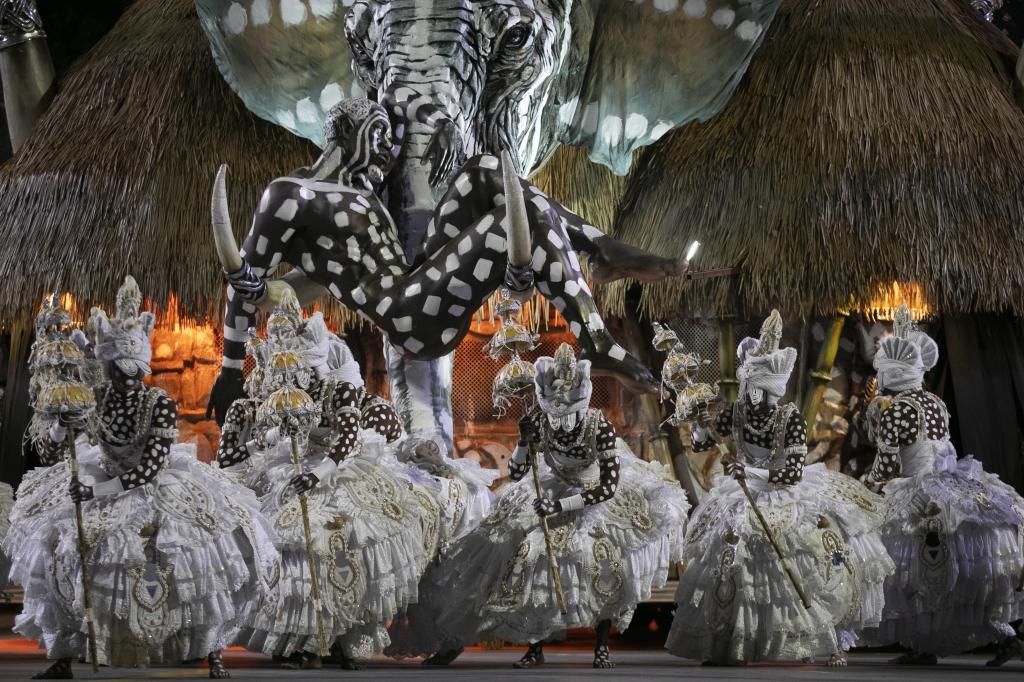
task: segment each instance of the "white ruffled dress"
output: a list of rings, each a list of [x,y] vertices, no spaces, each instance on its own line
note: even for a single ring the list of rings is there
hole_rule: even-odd
[[[383,650],[391,642],[386,628],[389,621],[417,599],[420,578],[436,551],[442,532],[442,510],[433,492],[412,479],[407,468],[395,461],[391,446],[373,431],[361,432],[361,446],[306,494],[322,603],[321,610],[328,645],[338,641],[347,657],[365,659]],[[252,610],[238,641],[248,649],[282,657],[301,651],[321,653],[303,525],[298,499],[288,484],[296,474],[289,440],[282,440],[253,465],[263,469],[260,479],[268,492],[262,497],[263,512],[277,534],[282,566],[278,604]],[[303,471],[310,471],[321,461],[322,456],[302,458]]]
[[[804,607],[736,479],[720,475],[713,490],[691,516],[684,562],[685,569],[676,593],[676,613],[665,647],[676,656],[724,663],[826,657],[852,645],[858,631],[878,624],[882,616],[884,580],[894,568],[877,531],[881,523],[882,500],[855,480],[816,464],[804,468],[802,480],[794,485],[768,483],[766,469],[746,468],[747,484],[808,599],[811,608]],[[756,451],[756,459],[767,457],[767,449],[745,443],[742,448]],[[780,452],[768,467],[782,468],[786,456]]]
[[[88,552],[88,572],[99,664],[126,667],[200,659],[230,643],[241,619],[257,601],[274,600],[279,567],[271,532],[264,526],[257,499],[251,491],[233,482],[217,469],[197,460],[194,445],[174,444],[163,467],[149,483],[113,495],[94,498],[81,504]],[[74,508],[68,493],[71,468],[67,460],[28,472],[20,485],[4,547],[13,561],[12,580],[24,588],[23,613],[16,618],[15,632],[39,640],[49,659],[78,657],[88,652]],[[76,444],[82,483],[101,482],[132,469],[138,463],[140,447],[108,448],[79,436]]]
[[[436,616],[432,642],[419,641],[421,651],[440,651],[496,637],[513,642],[539,642],[568,628],[592,627],[607,619],[620,629],[628,626],[637,603],[649,598],[653,589],[666,583],[670,566],[681,558],[689,505],[684,492],[661,464],[637,459],[620,439],[616,448],[620,469],[617,489],[611,500],[547,517],[568,613],[561,615],[552,582],[549,561],[540,519],[533,506],[536,496],[532,472],[499,492],[494,508],[477,528],[453,544],[443,561],[431,574],[428,609]],[[597,456],[588,462],[548,453],[538,464],[542,487],[547,498],[556,499],[577,495],[598,483]]]
[[[6,535],[9,527],[10,514],[14,503],[14,496],[13,489],[5,483],[0,483],[0,543]],[[0,590],[3,590],[8,584],[10,568],[10,562],[0,544]]]
[[[880,627],[866,635],[871,642],[880,645],[897,642],[922,653],[945,655],[962,652],[1015,634],[1009,623],[1024,617],[1024,592],[1019,589],[1024,576],[1024,499],[1011,487],[983,469],[981,463],[970,456],[959,460],[950,441],[923,439],[900,450],[901,477],[886,483],[883,539],[898,570],[886,583],[885,615]]]

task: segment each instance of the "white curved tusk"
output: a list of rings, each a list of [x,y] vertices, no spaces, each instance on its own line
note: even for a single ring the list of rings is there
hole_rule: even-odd
[[[531,264],[531,238],[525,203],[519,177],[507,150],[502,150],[501,155],[502,170],[506,212],[508,220],[506,229],[508,260],[511,265],[518,268],[523,268]]]
[[[211,219],[214,238],[219,259],[225,272],[230,275],[243,269],[244,262],[241,256],[232,230],[226,191],[226,182],[227,164],[222,164],[219,168],[216,175],[211,198]]]

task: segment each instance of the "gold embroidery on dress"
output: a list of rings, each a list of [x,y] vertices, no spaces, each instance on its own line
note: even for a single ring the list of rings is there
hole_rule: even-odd
[[[632,488],[619,489],[611,501],[611,511],[622,518],[626,519],[638,530],[644,532],[651,530],[653,523],[648,502],[641,491]]]
[[[594,591],[606,598],[612,597],[619,593],[625,581],[622,558],[616,546],[607,538],[602,537],[594,541],[592,552],[593,558],[596,562],[593,568],[594,573],[591,582]]]
[[[777,538],[783,536],[794,523],[798,517],[798,505],[792,502],[782,503],[762,506],[761,511],[773,535]],[[747,511],[747,521],[751,534],[751,540],[767,544],[768,540],[763,528],[752,510],[748,506]]]
[[[519,544],[516,552],[509,560],[504,574],[492,592],[488,602],[491,606],[506,607],[518,605],[526,579],[526,561],[530,554],[530,548],[529,535]]]
[[[716,579],[712,596],[718,606],[723,609],[729,606],[735,597],[737,590],[733,573],[733,565],[736,555],[735,547],[727,546],[720,555],[719,566],[712,572]]]
[[[211,511],[212,507],[208,494],[201,488],[193,482],[184,479],[155,486],[156,490],[154,500],[159,507],[184,519],[212,533],[216,528],[216,519]]]
[[[417,486],[413,492],[423,510],[423,548],[426,560],[429,562],[435,554],[440,534],[440,508],[429,493]]]
[[[936,516],[925,519],[923,525],[918,534],[918,555],[922,565],[922,578],[927,586],[941,588],[947,583],[949,565],[949,553],[943,521]]]
[[[328,581],[335,590],[335,603],[344,606],[351,606],[356,604],[358,589],[362,577],[359,561],[359,553],[348,549],[347,532],[333,532],[328,539],[328,547],[333,570],[327,571]],[[343,575],[342,568],[338,562],[338,555],[343,555],[347,566],[347,575]]]
[[[347,480],[343,483],[350,491],[355,499],[360,505],[382,514],[395,521],[401,521],[404,516],[404,509],[398,504],[399,492],[393,481],[386,478],[376,471],[372,469],[364,476],[351,480]]]

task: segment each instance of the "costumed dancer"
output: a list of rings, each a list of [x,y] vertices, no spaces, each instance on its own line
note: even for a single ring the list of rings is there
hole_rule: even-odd
[[[449,543],[476,527],[491,509],[493,498],[490,488],[501,472],[483,467],[472,459],[446,457],[442,445],[432,433],[403,434],[400,417],[391,402],[366,390],[360,368],[346,342],[335,334],[326,332],[327,357],[325,364],[317,364],[314,368],[318,375],[349,383],[361,390],[363,394],[360,410],[360,427],[362,432],[373,431],[396,447],[387,449],[406,468],[414,482],[432,491],[441,506],[442,516],[438,552],[442,552]],[[323,356],[318,353],[314,355],[318,359]]]
[[[388,438],[400,432],[377,403],[367,406],[363,390],[332,375],[321,359],[327,358],[326,327],[318,314],[305,321],[294,295],[287,293],[268,321],[268,342],[272,350],[266,373],[268,397],[256,414],[251,445],[234,451],[243,459],[221,460],[222,465],[240,462],[253,450],[260,454],[268,491],[262,496],[263,511],[275,528],[282,557],[280,600],[276,607],[253,610],[238,641],[249,649],[288,659],[288,667],[311,668],[322,666],[321,657],[329,651],[347,669],[357,669],[357,660],[382,651],[389,642],[387,623],[416,599],[419,579],[437,549],[442,513],[433,494],[411,480],[405,469],[392,460]],[[308,392],[317,414],[301,429],[277,416],[281,411],[271,403],[280,390],[288,387]],[[300,512],[299,493],[305,494],[317,581],[311,579],[305,523]],[[304,473],[296,474],[294,447]],[[362,422],[374,428],[361,431]]]
[[[4,483],[0,483],[0,542],[6,536],[9,526],[10,515],[14,502],[14,492],[10,485]],[[7,587],[10,569],[10,562],[0,544],[0,592]]]
[[[887,581],[884,620],[869,638],[877,644],[899,643],[912,651],[894,660],[902,664],[935,664],[938,656],[956,653],[1001,640],[999,653],[989,664],[997,666],[1024,652],[1020,634],[1010,625],[1024,617],[1024,550],[1024,499],[971,456],[959,460],[950,439],[949,414],[941,398],[923,388],[923,376],[938,360],[938,346],[928,335],[915,329],[909,310],[904,303],[895,314],[893,334],[882,338],[874,359],[880,394],[868,410],[869,429],[879,451],[867,482],[884,490],[886,509],[883,539],[897,566],[896,573]]]
[[[626,628],[638,603],[649,597],[652,589],[665,583],[670,565],[681,557],[688,505],[684,492],[660,464],[637,459],[617,437],[611,423],[597,410],[588,407],[592,390],[589,361],[576,359],[570,346],[562,344],[554,356],[536,360],[536,392],[541,411],[520,420],[520,443],[508,465],[513,484],[500,491],[493,510],[477,528],[454,544],[434,576],[442,607],[436,619],[438,650],[454,648],[492,637],[530,644],[516,667],[529,668],[544,664],[543,641],[568,628],[596,628],[597,636],[593,662],[595,668],[612,667],[608,645],[610,627]],[[555,564],[563,598],[559,599],[550,564]],[[536,465],[542,496],[538,496],[531,467]],[[549,533],[545,533],[542,518],[548,521]]]
[[[733,438],[735,456],[726,468],[732,477],[719,477],[709,495],[698,505],[690,521],[682,576],[676,593],[676,612],[666,646],[674,655],[701,660],[709,664],[737,664],[766,660],[804,659],[828,655],[828,665],[846,665],[843,651],[855,641],[856,632],[880,622],[884,579],[894,569],[879,536],[881,499],[854,480],[829,470],[821,463],[806,467],[805,420],[793,404],[779,404],[798,355],[793,348],[779,349],[783,321],[775,310],[762,326],[760,339],[745,338],[738,347],[740,399],[723,410],[712,428],[706,409],[698,408],[703,417],[693,431],[694,449],[701,452],[716,447],[716,438]],[[767,534],[762,518],[771,529]]]
[[[36,428],[33,441],[44,462],[55,464],[28,472],[20,487],[5,545],[13,560],[12,578],[24,587],[24,607],[14,631],[39,641],[54,664],[37,678],[71,678],[71,660],[86,653],[82,623],[84,604],[73,501],[81,504],[86,531],[87,576],[92,605],[85,617],[94,621],[96,663],[122,667],[208,658],[211,678],[229,677],[220,652],[233,636],[237,623],[256,600],[272,598],[278,558],[269,532],[263,527],[256,496],[196,459],[194,446],[175,443],[177,406],[163,391],[143,384],[150,367],[153,314],[139,311],[143,296],[130,276],[117,294],[117,314],[112,320],[101,310],[93,309],[95,356],[104,363],[107,380],[96,389],[96,419],[66,419]],[[64,458],[68,441],[75,447],[82,478],[74,478]]]

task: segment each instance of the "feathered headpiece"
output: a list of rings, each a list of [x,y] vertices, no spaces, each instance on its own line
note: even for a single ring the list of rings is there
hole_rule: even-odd
[[[592,392],[592,384],[590,376],[591,364],[589,360],[577,360],[571,346],[562,342],[553,357],[546,356],[538,358],[535,364],[537,372],[536,379],[537,399],[543,411],[547,414],[556,418],[574,414],[586,408],[589,404]]]
[[[938,346],[931,337],[916,329],[909,307],[904,302],[897,310],[894,316],[893,334],[882,338],[879,343],[879,348],[872,361],[876,370],[879,390],[899,391],[920,388],[923,383],[924,374],[938,363]]]
[[[140,312],[142,296],[136,281],[129,275],[118,292],[116,300],[117,315],[112,319],[108,318],[106,312],[98,308],[94,308],[89,323],[95,333],[94,346],[97,359],[107,362],[114,362],[119,369],[127,374],[132,375],[139,371],[149,375],[152,352],[150,339],[155,323],[155,316],[149,312]]]
[[[752,404],[758,405],[766,394],[775,398],[781,398],[785,393],[789,378],[795,365],[797,353],[793,348],[780,348],[783,324],[781,316],[777,310],[773,310],[761,327],[760,339],[748,337],[741,341],[737,349],[737,358],[739,362],[737,377],[740,382],[740,399],[749,395]]]

